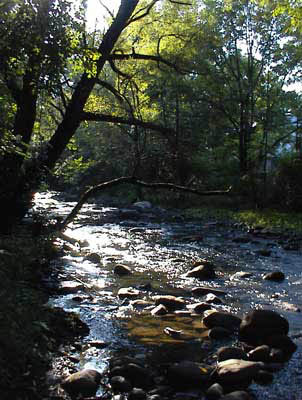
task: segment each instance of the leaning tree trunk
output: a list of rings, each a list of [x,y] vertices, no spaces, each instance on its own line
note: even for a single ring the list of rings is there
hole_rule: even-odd
[[[30,201],[33,192],[37,191],[41,181],[54,167],[70,140],[76,132],[83,119],[83,111],[89,97],[97,81],[97,77],[99,75],[110,56],[122,32],[127,25],[139,1],[140,0],[121,0],[121,4],[114,20],[104,36],[98,50],[100,55],[97,61],[97,72],[96,77],[89,77],[85,72],[76,86],[72,96],[62,120],[48,144],[47,148],[44,148],[38,158],[29,162],[25,166],[21,157],[20,165],[7,158],[3,159],[3,164],[10,168],[12,172],[10,176],[4,176],[1,170],[2,176],[0,180],[0,230],[5,230],[14,223],[16,218],[22,218],[26,212],[30,207]],[[27,136],[24,141],[29,144]],[[31,137],[32,129],[28,136]],[[16,120],[21,121],[18,117]]]

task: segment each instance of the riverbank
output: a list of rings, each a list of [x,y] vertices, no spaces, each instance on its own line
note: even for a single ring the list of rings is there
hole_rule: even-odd
[[[45,375],[49,368],[53,354],[58,352],[61,345],[75,339],[81,332],[87,333],[86,327],[78,320],[77,316],[59,309],[53,309],[46,305],[49,297],[49,293],[43,282],[51,271],[51,261],[59,255],[59,251],[53,244],[52,238],[48,235],[36,236],[37,225],[32,224],[18,225],[10,234],[0,236],[0,384],[1,400],[14,399],[31,400],[43,398],[43,393],[45,389]]]

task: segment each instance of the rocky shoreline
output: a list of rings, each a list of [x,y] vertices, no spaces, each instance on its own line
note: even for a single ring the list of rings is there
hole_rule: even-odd
[[[157,346],[154,352],[136,352],[134,347],[127,352],[117,353],[111,357],[105,370],[101,373],[95,369],[79,369],[79,353],[85,351],[97,354],[107,343],[100,341],[85,341],[74,339],[74,332],[54,355],[52,368],[48,371],[45,387],[41,392],[41,397],[53,400],[61,399],[156,400],[195,400],[208,399],[234,400],[257,399],[250,384],[269,385],[281,370],[286,369],[287,363],[296,350],[294,338],[288,336],[288,323],[282,315],[270,310],[253,309],[249,313],[239,316],[238,309],[236,315],[223,310],[225,292],[214,286],[196,286],[190,293],[191,299],[188,303],[185,297],[154,293],[151,285],[146,284],[135,287],[121,287],[117,294],[120,305],[131,305],[159,320],[167,318],[193,316],[200,321],[199,327],[202,338],[195,338],[185,332],[166,325],[163,331],[165,335],[175,341],[176,346]],[[137,206],[114,210],[101,216],[103,223],[126,221],[130,236],[143,235],[145,230],[142,222],[158,220],[182,221],[182,217],[177,213],[168,213],[145,205],[141,208]],[[60,277],[49,293],[72,294],[74,303],[85,302],[85,298],[93,299],[92,294],[85,294],[85,282],[77,280],[71,282]],[[249,232],[245,231],[232,239],[235,244],[247,243],[258,237],[272,238],[281,241],[286,245],[298,242],[296,237],[268,231],[260,227]],[[189,278],[210,282],[221,274],[214,264],[203,259],[193,262],[185,275]],[[131,274],[130,267],[114,260],[114,267],[112,271],[117,278]],[[78,251],[77,243],[63,238],[60,245],[66,254]],[[263,279],[275,282],[282,282],[286,278],[280,270],[263,275]],[[194,233],[190,236],[180,236],[175,239],[182,242],[203,241],[202,237]],[[93,263],[101,263],[100,255],[87,252],[85,259]],[[249,272],[239,270],[231,279],[237,280],[249,278]],[[94,222],[89,214],[80,223]],[[271,255],[262,253],[260,257],[268,257]],[[175,259],[175,264],[184,261]],[[148,292],[148,300],[143,299]],[[192,302],[192,297],[196,297],[196,302]],[[299,312],[299,308],[296,308],[293,312]],[[154,353],[161,353],[159,358]]]

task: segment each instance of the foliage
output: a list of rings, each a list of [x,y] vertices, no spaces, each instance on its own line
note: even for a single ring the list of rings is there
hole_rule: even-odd
[[[249,228],[260,227],[282,233],[289,232],[300,234],[302,233],[302,214],[283,212],[271,209],[261,210],[250,209],[242,210],[236,210],[236,211],[226,208],[211,208],[206,207],[202,208],[187,209],[184,212],[185,217],[204,220],[208,222],[209,220],[216,221],[227,221],[232,223],[241,224]]]
[[[285,208],[295,211],[300,212],[302,211],[302,193],[301,180],[302,160],[291,156],[289,157],[285,157],[281,160],[279,165],[276,176],[275,194],[275,200]]]

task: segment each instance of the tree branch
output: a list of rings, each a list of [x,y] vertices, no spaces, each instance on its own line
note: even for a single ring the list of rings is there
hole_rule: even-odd
[[[123,97],[121,95],[112,85],[105,81],[98,79],[96,81],[97,85],[98,84],[111,92],[118,100],[121,104],[124,100]]]
[[[164,64],[172,68],[176,71],[180,73],[184,73],[186,71],[183,71],[175,64],[169,61],[162,58],[161,56],[157,55],[151,55],[141,54],[133,52],[134,53],[128,54],[119,54],[115,53],[111,55],[110,54],[109,60],[128,60],[132,59],[139,60],[155,61],[155,62]]]
[[[136,118],[126,118],[115,116],[98,113],[86,112],[82,112],[82,121],[94,121],[107,122],[111,123],[131,125],[143,127],[143,128],[152,130],[157,131],[164,134],[168,136],[174,135],[177,133],[174,129],[155,124],[151,122],[147,122],[140,120]]]
[[[99,184],[87,190],[81,197],[79,201],[70,213],[58,227],[60,231],[64,230],[70,222],[72,222],[88,198],[97,193],[105,190],[112,187],[117,186],[121,184],[131,184],[143,187],[154,189],[164,189],[183,192],[194,194],[200,196],[210,196],[225,195],[229,195],[231,191],[231,187],[227,190],[219,191],[221,190],[213,191],[201,191],[189,187],[176,185],[171,183],[149,183],[139,180],[135,177],[131,177],[122,177],[109,181]]]
[[[153,7],[159,0],[153,0],[148,6],[144,7],[137,11],[129,21],[128,24],[129,25],[132,23],[137,21],[145,17],[149,14]],[[140,15],[139,15],[142,11],[144,13]]]

